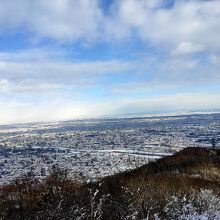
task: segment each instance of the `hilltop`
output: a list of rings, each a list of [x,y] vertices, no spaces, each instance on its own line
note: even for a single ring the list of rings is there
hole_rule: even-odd
[[[131,171],[126,172],[109,177],[103,179],[114,178],[122,179],[127,178],[127,179],[131,178],[136,178],[140,176],[144,177],[153,176],[168,176],[166,175],[173,176],[186,175],[189,177],[193,177],[205,179],[216,180],[217,182],[220,175],[220,149],[216,149],[193,147],[189,147],[191,148],[186,148],[181,151],[176,153],[173,155],[165,157],[149,163]]]
[[[96,182],[86,183],[82,183],[68,179],[65,171],[56,167],[52,170],[51,175],[46,178],[44,182],[39,182],[35,179],[24,178],[2,187],[0,199],[0,215],[1,219],[110,219],[178,219],[184,219],[192,218],[199,219],[202,217],[209,219],[219,219],[220,213],[220,150],[216,149],[200,148],[187,148],[175,154],[149,163],[133,170],[102,178]]]

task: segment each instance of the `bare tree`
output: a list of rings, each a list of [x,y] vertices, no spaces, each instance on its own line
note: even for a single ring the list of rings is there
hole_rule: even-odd
[[[212,149],[213,147],[215,150],[216,146],[216,140],[214,136],[211,140]]]

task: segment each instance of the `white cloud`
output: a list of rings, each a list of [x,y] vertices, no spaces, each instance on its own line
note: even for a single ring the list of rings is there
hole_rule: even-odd
[[[62,94],[66,94],[71,88],[71,86],[69,85],[64,84],[60,83],[54,83],[40,82],[32,80],[16,81],[12,81],[5,79],[0,79],[0,98],[6,96],[20,96],[28,97],[32,96],[41,97],[48,97],[53,96],[57,97],[59,93]]]
[[[43,49],[32,49],[32,50],[12,52],[0,52],[0,79],[2,78],[12,80],[24,80],[35,79],[49,81],[53,81],[60,80],[65,81],[67,80],[71,82],[74,81],[77,83],[80,81],[85,81],[87,82],[92,81],[103,75],[110,74],[115,74],[129,72],[133,71],[134,69],[138,69],[139,63],[135,61],[111,60],[104,61],[100,60],[92,61],[77,61],[65,60],[65,53],[61,50],[55,50],[55,51]]]
[[[220,21],[220,1],[216,0],[210,1],[198,1],[194,0],[190,1],[183,0],[175,1],[175,3],[171,8],[165,9],[161,7],[153,8],[148,7],[147,0],[129,0],[127,1],[116,1],[114,9],[115,9],[112,15],[114,19],[109,19],[111,29],[109,33],[112,37],[119,36],[123,37],[131,35],[132,31],[144,41],[152,44],[155,46],[169,49],[173,49],[179,46],[183,42],[192,42],[196,45],[201,45],[208,51],[220,51],[220,38],[219,40],[220,31],[219,27]]]
[[[8,52],[4,52],[0,51],[0,61],[3,62],[31,62],[35,61],[42,62],[54,60],[64,60],[66,52],[61,49],[51,48],[32,48],[34,49],[21,50]]]
[[[16,96],[29,97],[33,96],[38,97],[46,97],[73,96],[73,94],[79,96],[81,92],[82,94],[84,89],[97,87],[101,87],[102,83],[99,81],[106,80],[107,76],[135,74],[146,69],[149,64],[146,61],[144,67],[142,66],[140,61],[134,61],[110,60],[104,61],[100,60],[94,61],[65,61],[65,55],[60,51],[55,51],[39,49],[33,49],[33,50],[10,52],[0,52],[0,98],[4,96]]]
[[[212,55],[209,57],[209,61],[210,60],[212,64],[219,65],[220,65],[220,56],[218,55]]]
[[[31,31],[36,32],[40,36],[50,37],[59,40],[75,41],[81,38],[88,40],[95,38],[102,18],[102,13],[100,9],[98,0],[73,0],[75,1],[67,0],[31,0],[33,1],[25,0],[14,0],[10,1],[6,0],[0,0],[0,27],[5,28],[20,28],[24,27]]]
[[[171,55],[179,55],[190,54],[200,52],[205,50],[205,47],[204,46],[200,44],[198,45],[194,45],[193,43],[189,42],[183,42],[179,44],[177,48],[171,51]]]
[[[108,116],[116,116],[128,114],[139,114],[137,113],[145,114],[155,112],[158,108],[158,112],[169,112],[178,111],[205,110],[220,108],[220,94],[212,94],[184,93],[182,94],[152,97],[147,97],[140,99],[124,99],[87,102],[76,102],[69,100],[58,99],[55,101],[47,101],[39,103],[31,102],[8,101],[0,101],[0,124],[19,123],[38,121],[45,121],[84,118]]]
[[[12,96],[33,97],[49,97],[53,96],[54,98],[62,96],[67,97],[71,96],[78,97],[87,89],[98,88],[104,89],[107,96],[111,96],[123,94],[139,93],[148,91],[155,92],[159,89],[177,88],[186,85],[204,85],[210,83],[215,83],[220,81],[219,75],[218,66],[211,67],[202,65],[199,60],[185,57],[169,57],[163,60],[149,59],[149,58],[131,61],[114,60],[104,61],[87,61],[83,62],[69,61],[64,60],[65,55],[58,51],[53,52],[45,50],[33,49],[33,50],[4,53],[0,53],[0,96],[8,95]],[[107,81],[108,77],[115,77],[120,74],[120,81],[116,83],[110,82],[103,87],[102,83]],[[132,81],[126,81],[131,75],[134,77]],[[61,54],[61,58],[57,60],[57,54]],[[155,65],[154,73],[150,68]]]
[[[168,59],[161,63],[160,67],[159,68],[164,72],[170,73],[170,71],[176,73],[188,70],[192,70],[198,65],[199,61],[197,59],[187,58],[173,58],[169,59]]]
[[[208,51],[220,51],[220,30],[219,26],[220,22],[220,1],[216,0],[211,1],[185,0],[176,0],[174,5],[169,8],[162,8],[166,1],[162,0],[124,0],[120,1],[114,0],[107,14],[103,11],[99,0],[77,0],[73,1],[69,0],[31,0],[33,1],[25,0],[0,0],[0,30],[3,31],[7,28],[29,30],[39,37],[48,37],[63,42],[77,42],[79,39],[87,42],[96,42],[119,39],[123,39],[135,36],[155,46],[173,50],[177,49],[183,51],[191,51],[204,49]],[[194,42],[192,46],[190,42]]]
[[[0,79],[0,93],[4,93],[7,92],[5,93],[9,92],[10,88],[9,89],[10,85],[10,84],[8,80],[6,79]]]
[[[152,113],[157,111],[158,109],[158,112],[170,112],[179,111],[186,110],[184,111],[196,110],[201,109],[199,110],[214,109],[219,109],[220,105],[220,95],[218,94],[195,93],[179,93],[181,94],[167,95],[151,97],[133,100],[121,100],[120,105],[118,102],[118,105],[114,103],[114,106],[117,106],[117,109],[115,110],[115,114],[125,114],[146,113]]]

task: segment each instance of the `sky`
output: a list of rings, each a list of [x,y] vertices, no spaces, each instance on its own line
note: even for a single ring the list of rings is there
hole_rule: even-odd
[[[208,111],[220,109],[220,0],[45,0],[0,0],[0,124],[21,123],[39,121],[48,121],[111,116],[109,117],[192,111]]]

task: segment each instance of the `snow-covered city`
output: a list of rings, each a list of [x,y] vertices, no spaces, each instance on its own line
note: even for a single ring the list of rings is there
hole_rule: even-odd
[[[84,180],[95,180],[100,177],[117,173],[127,170],[131,170],[151,161],[174,153],[186,147],[211,147],[213,138],[215,139],[217,145],[220,138],[220,114],[197,114],[193,115],[167,116],[131,118],[105,119],[98,119],[44,123],[20,124],[0,127],[0,184],[7,183],[23,175],[34,175],[41,179],[48,175],[52,166],[56,164],[63,168],[68,169],[69,173],[72,178],[78,178]]]

